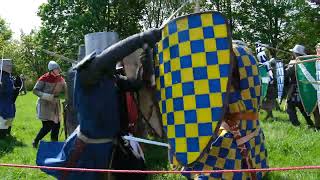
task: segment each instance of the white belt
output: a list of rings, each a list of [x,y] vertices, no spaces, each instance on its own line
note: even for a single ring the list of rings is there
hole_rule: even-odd
[[[112,139],[107,138],[95,139],[89,138],[82,133],[81,133],[80,129],[77,133],[77,137],[84,142],[88,144],[99,144],[108,143],[112,142]]]

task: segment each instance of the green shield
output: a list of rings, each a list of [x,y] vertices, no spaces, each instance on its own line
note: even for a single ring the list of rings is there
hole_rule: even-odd
[[[296,70],[297,86],[298,84],[299,95],[306,113],[309,115],[313,112],[316,107],[317,103],[317,94],[316,73],[316,62],[314,61],[312,62],[307,62],[299,63],[295,65]],[[302,56],[298,58],[298,59],[302,61],[310,59],[316,58],[316,56]]]
[[[264,65],[259,65],[259,74],[261,81],[261,100],[262,100],[266,97],[269,83],[270,79],[267,69],[268,68]]]

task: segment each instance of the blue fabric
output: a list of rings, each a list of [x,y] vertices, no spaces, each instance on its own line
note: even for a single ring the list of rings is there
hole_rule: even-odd
[[[75,150],[74,146],[76,139],[76,133],[73,133],[68,139],[65,143],[61,142],[45,142],[41,141],[40,143],[36,161],[39,166],[61,167],[65,167],[70,157],[71,153]],[[80,158],[78,159],[75,167],[80,168],[87,168],[106,169],[108,166],[110,156],[111,158],[112,148],[112,143],[106,143],[102,144],[87,144],[84,148],[84,150],[81,154]],[[69,180],[74,179],[80,180],[95,179],[103,179],[103,173],[84,172],[80,172],[70,171],[65,179]],[[63,175],[63,171],[51,170],[47,170],[43,169],[41,170],[58,179],[61,179]]]
[[[120,129],[119,110],[117,98],[117,88],[112,78],[106,76],[98,83],[91,87],[84,87],[78,82],[79,76],[78,77],[79,71],[76,76],[74,98],[75,105],[77,110],[77,118],[80,124],[80,131],[89,138],[97,139],[104,138],[113,138],[119,133]],[[64,144],[53,142],[48,143],[42,142],[40,144],[37,156],[37,164],[44,166],[51,166],[55,167],[58,166],[65,167],[70,157],[72,151],[75,150],[76,133],[73,133]],[[112,151],[112,143],[105,143],[101,144],[86,144],[85,148],[80,157],[76,162],[76,167],[99,169],[105,169],[108,167],[109,161]],[[100,173],[70,172],[67,179],[75,179],[79,180],[86,179],[102,179],[103,174]],[[61,176],[61,172],[57,171],[42,170],[45,172],[59,179]]]
[[[75,87],[75,105],[78,112],[77,117],[80,124],[81,132],[90,138],[111,138],[115,136],[120,130],[119,106],[118,101],[118,94],[116,86],[114,81],[110,77],[106,76],[98,83],[91,87],[82,87],[78,80],[78,72]]]
[[[13,81],[8,73],[7,73],[3,71],[2,78],[1,83],[2,81],[2,84],[0,88],[0,116],[4,118],[4,119],[13,118],[15,117],[15,113],[16,111],[14,101],[14,94]]]

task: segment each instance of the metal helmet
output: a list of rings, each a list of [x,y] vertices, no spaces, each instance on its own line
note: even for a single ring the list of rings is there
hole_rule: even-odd
[[[48,70],[51,71],[55,69],[60,69],[60,67],[58,63],[54,61],[50,61],[48,64]]]
[[[298,54],[302,56],[302,55],[306,55],[305,51],[305,47],[302,45],[297,44],[293,47],[295,48],[290,49],[291,52]]]
[[[8,73],[12,73],[13,63],[12,65],[12,60],[10,59],[0,59],[0,70],[3,71],[7,72]]]

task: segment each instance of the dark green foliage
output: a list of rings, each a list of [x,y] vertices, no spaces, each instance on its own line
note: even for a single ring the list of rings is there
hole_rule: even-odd
[[[0,17],[0,39],[5,40],[9,40],[12,36],[12,32],[5,21],[5,20]]]
[[[78,46],[84,43],[84,35],[88,33],[100,31],[115,31],[119,33],[121,38],[125,38],[131,35],[152,27],[160,27],[164,21],[187,0],[51,0],[39,7],[38,14],[42,21],[42,26],[39,31],[34,31],[29,34],[25,34],[21,36],[21,41],[17,42],[10,40],[12,33],[4,19],[0,19],[0,53],[5,46],[5,57],[14,59],[16,66],[15,73],[23,73],[28,75],[31,79],[35,79],[46,71],[46,64],[51,60],[56,60],[61,66],[64,72],[71,67],[70,63],[48,55],[43,52],[43,50],[49,50],[65,56],[71,59],[77,59]],[[304,0],[232,0],[199,0],[200,7],[201,11],[213,10],[223,13],[229,20],[232,29],[233,39],[240,39],[248,43],[253,48],[253,43],[259,40],[264,43],[280,49],[289,50],[296,44],[300,44],[305,45],[309,54],[315,54],[315,44],[320,41],[320,6],[311,6]],[[195,8],[195,2],[191,2],[176,15],[178,16],[193,13]],[[292,58],[290,55],[281,53],[274,51],[269,51],[272,55],[287,61]]]
[[[142,11],[146,5],[139,0],[130,0],[126,1],[120,0],[98,0],[61,0],[59,1],[50,1],[46,4],[43,4],[39,9],[38,15],[41,17],[42,22],[42,26],[39,32],[39,39],[41,48],[59,53],[73,59],[77,59],[77,52],[79,44],[84,44],[84,35],[92,32],[109,31],[113,31],[118,32],[121,38],[124,38],[140,31],[141,27],[139,22],[142,18]],[[70,67],[69,63],[64,62],[60,62],[64,68]]]

